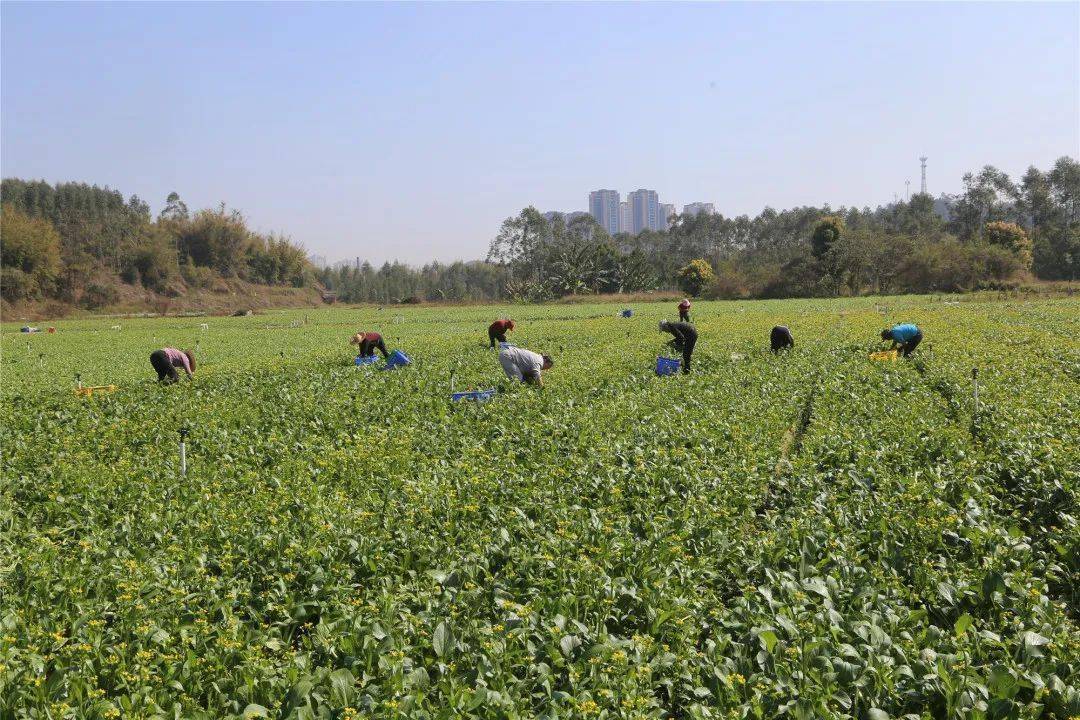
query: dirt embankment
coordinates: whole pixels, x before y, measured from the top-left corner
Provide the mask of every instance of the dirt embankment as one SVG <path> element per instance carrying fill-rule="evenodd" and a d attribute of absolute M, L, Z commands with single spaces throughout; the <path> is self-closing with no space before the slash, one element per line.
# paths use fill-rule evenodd
<path fill-rule="evenodd" d="M 256 311 L 277 308 L 314 307 L 324 305 L 321 290 L 315 287 L 299 288 L 257 285 L 237 280 L 218 280 L 211 289 L 188 289 L 183 295 L 169 297 L 135 286 L 119 283 L 114 286 L 116 294 L 115 300 L 100 307 L 88 308 L 55 300 L 49 300 L 12 304 L 5 301 L 0 304 L 0 317 L 4 322 L 37 321 L 67 317 L 81 317 L 105 315 L 170 315 L 189 314 L 226 315 L 241 311 Z"/>

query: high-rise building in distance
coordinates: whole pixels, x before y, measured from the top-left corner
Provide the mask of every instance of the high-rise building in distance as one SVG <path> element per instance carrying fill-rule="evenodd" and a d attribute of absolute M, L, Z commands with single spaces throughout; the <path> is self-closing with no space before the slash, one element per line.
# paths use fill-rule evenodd
<path fill-rule="evenodd" d="M 624 201 L 620 203 L 619 212 L 619 232 L 624 233 L 632 233 L 632 208 L 629 202 Z"/>
<path fill-rule="evenodd" d="M 693 216 L 695 216 L 701 213 L 711 214 L 715 214 L 715 208 L 713 203 L 697 202 L 684 205 L 683 214 Z"/>
<path fill-rule="evenodd" d="M 665 231 L 670 228 L 674 217 L 676 213 L 674 204 L 662 204 L 658 207 L 660 208 L 659 229 Z"/>
<path fill-rule="evenodd" d="M 613 235 L 619 232 L 619 223 L 620 195 L 618 191 L 602 189 L 590 192 L 589 197 L 589 212 L 596 220 L 609 234 Z"/>
<path fill-rule="evenodd" d="M 655 231 L 659 229 L 660 212 L 657 192 L 653 190 L 639 189 L 629 194 L 628 199 L 631 206 L 632 224 L 632 233 L 637 234 L 647 229 Z"/>

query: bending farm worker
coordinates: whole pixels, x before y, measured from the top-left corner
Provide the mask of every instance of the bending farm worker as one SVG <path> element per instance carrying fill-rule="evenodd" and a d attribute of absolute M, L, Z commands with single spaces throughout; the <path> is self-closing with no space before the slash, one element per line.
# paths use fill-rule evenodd
<path fill-rule="evenodd" d="M 350 339 L 350 343 L 359 346 L 359 355 L 362 357 L 370 357 L 374 355 L 376 348 L 380 351 L 385 359 L 389 354 L 382 337 L 379 333 L 371 332 L 362 333 L 357 333 Z"/>
<path fill-rule="evenodd" d="M 787 326 L 774 326 L 771 331 L 770 338 L 771 352 L 776 353 L 781 349 L 790 348 L 794 348 L 795 344 L 793 336 L 791 332 Z"/>
<path fill-rule="evenodd" d="M 673 339 L 667 344 L 674 349 L 682 352 L 682 371 L 687 375 L 690 371 L 691 357 L 698 338 L 697 332 L 693 325 L 687 322 L 672 322 L 662 319 L 659 324 L 659 331 L 673 334 Z"/>
<path fill-rule="evenodd" d="M 511 319 L 501 319 L 492 323 L 488 329 L 490 348 L 495 348 L 496 342 L 503 343 L 507 343 L 506 333 L 515 329 L 515 322 Z"/>
<path fill-rule="evenodd" d="M 189 379 L 193 377 L 196 363 L 193 352 L 189 350 L 179 350 L 167 347 L 152 352 L 150 356 L 151 365 L 158 375 L 158 381 L 167 384 L 176 383 L 179 379 L 177 368 L 183 368 Z"/>
<path fill-rule="evenodd" d="M 690 300 L 684 298 L 682 302 L 678 303 L 678 319 L 680 323 L 690 323 Z"/>
<path fill-rule="evenodd" d="M 904 357 L 908 357 L 912 354 L 923 338 L 923 333 L 915 324 L 909 323 L 894 325 L 892 328 L 883 330 L 881 334 L 882 340 L 886 341 L 891 340 L 892 344 L 891 349 L 900 349 Z"/>
<path fill-rule="evenodd" d="M 543 386 L 542 371 L 553 367 L 553 361 L 550 356 L 515 347 L 505 347 L 499 351 L 499 360 L 507 376 L 512 380 Z"/>

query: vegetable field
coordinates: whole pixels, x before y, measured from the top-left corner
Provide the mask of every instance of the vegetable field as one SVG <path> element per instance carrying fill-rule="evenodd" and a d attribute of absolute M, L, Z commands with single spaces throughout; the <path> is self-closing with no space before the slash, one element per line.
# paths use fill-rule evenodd
<path fill-rule="evenodd" d="M 859 718 L 1072 718 L 1080 715 L 1080 528 L 1080 303 L 1074 300 L 1006 301 L 906 297 L 841 300 L 694 303 L 700 337 L 692 375 L 657 378 L 652 369 L 664 341 L 656 322 L 675 313 L 674 304 L 636 304 L 629 319 L 615 305 L 332 309 L 229 318 L 57 321 L 55 334 L 23 334 L 7 323 L 0 338 L 0 718 Z M 507 314 L 519 324 L 510 341 L 555 356 L 543 388 L 508 385 L 486 338 L 487 323 Z M 349 335 L 374 329 L 413 358 L 412 366 L 388 372 L 353 365 Z M 881 328 L 901 320 L 919 323 L 927 337 L 911 361 L 871 363 Z M 163 345 L 197 349 L 197 377 L 174 386 L 157 386 L 147 356 Z M 490 404 L 450 404 L 450 371 L 458 389 L 503 387 Z M 798 347 L 777 357 L 767 351 L 773 324 L 790 325 Z M 76 397 L 75 374 L 87 385 L 117 385 L 112 394 Z M 187 476 L 179 474 L 180 428 L 186 427 Z M 978 368 L 979 410 L 973 400 L 972 368 Z"/>

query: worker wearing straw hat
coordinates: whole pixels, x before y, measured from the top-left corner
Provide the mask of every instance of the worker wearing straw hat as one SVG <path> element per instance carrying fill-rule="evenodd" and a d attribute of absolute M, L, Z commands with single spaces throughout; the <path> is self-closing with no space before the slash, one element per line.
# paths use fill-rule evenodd
<path fill-rule="evenodd" d="M 384 358 L 387 358 L 389 354 L 383 339 L 379 333 L 373 332 L 359 332 L 352 336 L 350 343 L 359 346 L 359 357 L 373 357 L 377 348 L 381 352 Z"/>
<path fill-rule="evenodd" d="M 689 299 L 684 299 L 678 304 L 679 318 L 680 322 L 690 322 L 690 313 L 691 303 Z"/>

